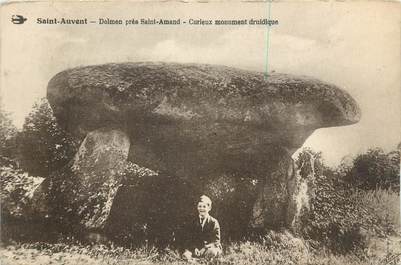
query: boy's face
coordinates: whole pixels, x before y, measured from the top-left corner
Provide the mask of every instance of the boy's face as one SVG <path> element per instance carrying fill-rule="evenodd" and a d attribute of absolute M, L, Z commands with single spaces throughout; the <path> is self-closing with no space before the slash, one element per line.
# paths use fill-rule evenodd
<path fill-rule="evenodd" d="M 198 202 L 197 209 L 199 213 L 200 216 L 206 216 L 209 212 L 211 209 L 210 205 L 209 207 L 205 202 Z"/>

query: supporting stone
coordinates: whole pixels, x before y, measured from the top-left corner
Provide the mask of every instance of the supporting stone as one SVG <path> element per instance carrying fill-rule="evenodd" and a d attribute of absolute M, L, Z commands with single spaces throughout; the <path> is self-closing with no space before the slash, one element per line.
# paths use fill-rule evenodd
<path fill-rule="evenodd" d="M 76 192 L 78 196 L 80 204 L 78 211 L 82 218 L 81 223 L 88 228 L 103 228 L 108 217 L 117 190 L 121 183 L 121 179 L 120 175 L 125 165 L 129 150 L 130 144 L 128 136 L 122 131 L 111 129 L 100 129 L 89 133 L 81 145 L 74 159 L 72 169 L 75 174 L 80 185 L 77 188 Z"/>
<path fill-rule="evenodd" d="M 65 223 L 69 222 L 76 223 L 76 220 L 87 229 L 103 229 L 105 225 L 118 188 L 121 184 L 121 173 L 125 167 L 130 145 L 129 137 L 123 132 L 115 129 L 99 129 L 88 133 L 73 160 L 61 172 L 57 172 L 44 181 L 35 192 L 33 203 L 36 210 L 43 216 L 48 216 Z"/>
<path fill-rule="evenodd" d="M 293 160 L 288 152 L 283 151 L 280 156 L 280 160 L 276 168 L 265 178 L 264 183 L 260 186 L 257 198 L 254 204 L 250 226 L 254 228 L 277 229 L 286 227 L 296 234 L 298 232 L 301 215 L 305 213 L 309 210 L 309 200 L 311 196 L 311 191 L 308 187 L 308 179 L 302 178 L 296 168 Z"/>

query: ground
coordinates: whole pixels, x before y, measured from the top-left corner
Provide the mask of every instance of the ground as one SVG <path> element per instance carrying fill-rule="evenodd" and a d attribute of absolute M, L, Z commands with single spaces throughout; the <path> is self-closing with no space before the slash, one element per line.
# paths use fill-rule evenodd
<path fill-rule="evenodd" d="M 394 236 L 383 239 L 376 239 L 365 252 L 351 253 L 344 255 L 335 255 L 323 250 L 315 251 L 298 247 L 292 243 L 282 242 L 273 245 L 262 242 L 257 243 L 251 242 L 231 243 L 225 246 L 225 254 L 217 260 L 211 261 L 199 260 L 197 264 L 261 264 L 284 265 L 306 264 L 311 265 L 354 265 L 358 264 L 365 265 L 401 265 L 401 236 Z M 142 264 L 157 265 L 162 264 L 171 265 L 188 264 L 180 258 L 179 253 L 168 249 L 158 252 L 156 248 L 146 246 L 134 249 L 113 246 L 69 244 L 62 243 L 56 244 L 35 243 L 31 244 L 14 244 L 0 247 L 0 260 L 2 265 L 28 265 L 35 264 L 46 265 L 50 264 L 65 265 L 119 265 Z"/>

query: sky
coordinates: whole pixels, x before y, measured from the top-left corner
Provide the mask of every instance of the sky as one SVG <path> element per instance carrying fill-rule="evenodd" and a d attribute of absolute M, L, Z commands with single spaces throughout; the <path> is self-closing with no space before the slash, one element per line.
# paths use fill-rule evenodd
<path fill-rule="evenodd" d="M 257 71 L 273 70 L 277 72 L 310 76 L 335 84 L 350 93 L 362 108 L 362 118 L 359 123 L 349 126 L 328 128 L 316 130 L 303 145 L 322 152 L 327 164 L 335 166 L 345 156 L 351 156 L 365 151 L 371 147 L 382 147 L 387 151 L 395 149 L 400 140 L 401 95 L 400 86 L 401 81 L 400 30 L 401 13 L 399 4 L 388 2 L 341 2 L 337 1 L 283 2 L 266 3 L 260 2 L 211 2 L 207 3 L 159 2 L 106 2 L 22 3 L 3 5 L 1 9 L 1 104 L 10 113 L 15 125 L 20 129 L 35 100 L 45 96 L 47 83 L 58 72 L 72 67 L 113 62 L 157 61 L 219 64 Z M 87 18 L 93 20 L 100 18 L 129 19 L 134 18 L 233 19 L 266 18 L 271 17 L 280 23 L 269 28 L 265 26 L 168 26 L 64 25 L 36 25 L 36 18 Z M 29 19 L 23 25 L 15 25 L 10 22 L 12 14 L 20 14 Z"/>

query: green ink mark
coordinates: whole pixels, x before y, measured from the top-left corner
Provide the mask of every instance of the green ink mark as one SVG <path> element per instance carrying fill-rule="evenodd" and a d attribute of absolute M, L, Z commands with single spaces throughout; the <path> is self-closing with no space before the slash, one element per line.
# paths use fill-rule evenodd
<path fill-rule="evenodd" d="M 270 32 L 270 27 L 268 22 L 267 24 L 266 42 L 266 53 L 265 60 L 266 58 L 265 65 L 265 74 L 264 76 L 266 81 L 268 79 L 269 67 L 269 50 Z M 271 15 L 271 6 L 272 0 L 267 0 L 268 6 L 268 21 L 270 21 Z"/>

